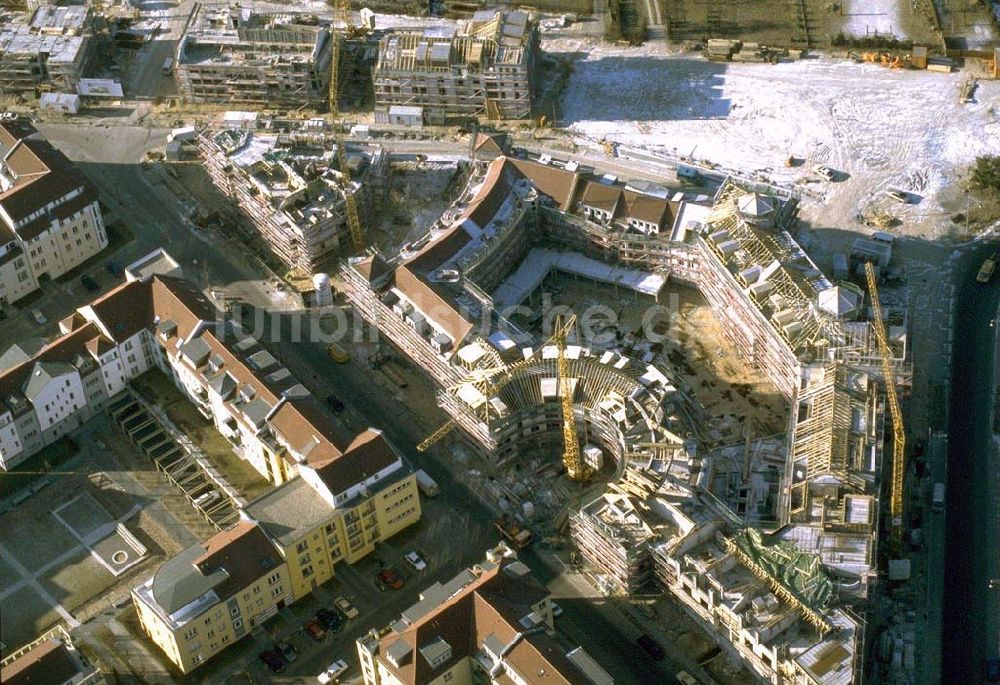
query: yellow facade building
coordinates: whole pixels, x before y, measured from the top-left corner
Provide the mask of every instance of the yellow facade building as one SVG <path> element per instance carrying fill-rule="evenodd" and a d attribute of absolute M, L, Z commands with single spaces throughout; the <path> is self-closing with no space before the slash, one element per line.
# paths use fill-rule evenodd
<path fill-rule="evenodd" d="M 132 594 L 141 625 L 147 634 L 183 673 L 188 673 L 248 633 L 257 625 L 277 613 L 278 609 L 293 601 L 288 569 L 268 537 L 257 523 L 242 519 L 237 525 L 187 549 L 163 564 L 148 582 L 133 589 Z"/>

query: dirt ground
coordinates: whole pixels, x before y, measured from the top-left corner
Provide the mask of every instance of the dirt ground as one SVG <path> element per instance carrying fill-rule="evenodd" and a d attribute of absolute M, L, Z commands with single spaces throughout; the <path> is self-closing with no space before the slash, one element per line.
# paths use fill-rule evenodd
<path fill-rule="evenodd" d="M 373 232 L 375 245 L 385 254 L 395 254 L 401 245 L 420 237 L 441 215 L 450 205 L 461 185 L 455 183 L 458 172 L 457 162 L 408 162 L 393 162 L 389 199 L 382 214 L 381 221 Z"/>
<path fill-rule="evenodd" d="M 163 374 L 155 371 L 146 374 L 132 383 L 139 393 L 162 408 L 170 419 L 192 439 L 197 446 L 201 448 L 211 463 L 219 469 L 225 479 L 243 496 L 250 500 L 270 489 L 270 485 L 255 469 L 241 459 L 233 452 L 231 444 L 197 410 Z"/>
<path fill-rule="evenodd" d="M 698 41 L 708 38 L 736 38 L 771 46 L 829 48 L 832 38 L 841 32 L 858 37 L 877 32 L 910 39 L 917 43 L 938 45 L 940 37 L 921 4 L 894 0 L 843 0 L 835 3 L 824 0 L 805 0 L 800 7 L 799 2 L 784 0 L 663 0 L 666 19 L 669 25 L 669 35 L 673 41 Z"/>

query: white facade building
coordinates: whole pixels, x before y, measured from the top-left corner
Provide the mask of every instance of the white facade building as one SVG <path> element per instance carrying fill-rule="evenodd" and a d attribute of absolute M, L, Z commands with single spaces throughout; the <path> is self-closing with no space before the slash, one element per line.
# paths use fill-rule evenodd
<path fill-rule="evenodd" d="M 39 281 L 57 278 L 108 247 L 108 237 L 99 206 L 97 190 L 64 155 L 53 147 L 25 120 L 0 121 L 0 304 L 15 302 L 39 287 Z"/>

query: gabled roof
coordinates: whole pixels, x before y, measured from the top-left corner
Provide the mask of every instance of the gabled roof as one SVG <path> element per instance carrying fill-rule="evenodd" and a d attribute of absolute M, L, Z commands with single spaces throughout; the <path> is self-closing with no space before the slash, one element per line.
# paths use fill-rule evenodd
<path fill-rule="evenodd" d="M 588 181 L 585 187 L 580 201 L 583 205 L 608 212 L 614 215 L 622 199 L 622 191 L 619 187 L 605 184 L 593 181 Z"/>
<path fill-rule="evenodd" d="M 460 306 L 445 289 L 436 286 L 419 277 L 405 265 L 395 269 L 395 287 L 418 309 L 446 333 L 454 341 L 456 349 L 475 327 L 474 323 L 463 314 Z"/>
<path fill-rule="evenodd" d="M 54 380 L 68 374 L 74 373 L 77 368 L 67 362 L 47 362 L 41 361 L 35 363 L 23 391 L 25 396 L 32 401 Z"/>
<path fill-rule="evenodd" d="M 88 324 L 58 338 L 50 343 L 30 359 L 10 368 L 0 372 L 0 401 L 11 395 L 21 394 L 36 362 L 59 362 L 72 363 L 82 355 L 90 355 L 86 344 L 94 338 L 100 335 L 99 329 L 92 324 Z"/>
<path fill-rule="evenodd" d="M 508 161 L 525 177 L 530 180 L 538 191 L 552 199 L 561 211 L 567 211 L 572 207 L 583 176 L 578 173 L 552 166 L 540 164 L 529 160 L 511 159 Z"/>
<path fill-rule="evenodd" d="M 281 556 L 265 533 L 256 522 L 242 520 L 233 527 L 218 533 L 202 543 L 203 553 L 191 560 L 201 573 L 208 575 L 220 570 L 224 571 L 228 577 L 215 588 L 221 602 L 240 591 L 261 577 L 273 572 L 281 563 Z"/>
<path fill-rule="evenodd" d="M 505 154 L 506 142 L 506 134 L 502 133 L 489 133 L 479 132 L 476 136 L 473 147 L 474 151 L 497 155 L 501 155 Z"/>
<path fill-rule="evenodd" d="M 90 308 L 110 338 L 120 344 L 151 325 L 153 318 L 152 302 L 150 297 L 151 281 L 136 281 L 124 282 L 92 302 Z"/>
<path fill-rule="evenodd" d="M 504 656 L 504 664 L 531 685 L 592 685 L 592 681 L 566 655 L 555 640 L 542 631 L 531 629 L 521 622 L 531 612 L 531 608 L 548 596 L 548 592 L 529 575 L 518 575 L 507 571 L 519 562 L 503 562 L 498 564 L 481 563 L 478 577 L 466 576 L 454 590 L 442 592 L 440 587 L 432 588 L 425 593 L 428 597 L 441 596 L 441 602 L 432 609 L 412 614 L 412 623 L 401 621 L 398 627 L 380 639 L 379 661 L 406 685 L 423 685 L 433 681 L 460 660 L 473 656 L 485 646 L 495 649 L 500 645 L 510 649 Z M 430 651 L 441 651 L 445 643 L 451 650 L 451 657 L 436 667 L 432 667 L 426 655 Z M 387 658 L 393 656 L 398 666 Z"/>
<path fill-rule="evenodd" d="M 19 139 L 4 155 L 4 161 L 16 177 L 13 187 L 0 194 L 0 204 L 13 222 L 17 222 L 48 204 L 56 201 L 74 189 L 82 187 L 91 192 L 93 187 L 76 167 L 60 152 L 44 139 L 32 137 Z"/>
<path fill-rule="evenodd" d="M 380 254 L 376 253 L 364 259 L 353 264 L 353 268 L 370 284 L 391 271 L 391 267 Z"/>
<path fill-rule="evenodd" d="M 379 430 L 368 429 L 357 436 L 348 446 L 342 455 L 309 464 L 334 497 L 397 462 L 400 458 Z"/>
<path fill-rule="evenodd" d="M 667 200 L 649 195 L 628 190 L 624 190 L 623 195 L 625 206 L 625 213 L 628 218 L 655 224 L 660 227 L 672 222 L 673 216 L 671 205 Z"/>

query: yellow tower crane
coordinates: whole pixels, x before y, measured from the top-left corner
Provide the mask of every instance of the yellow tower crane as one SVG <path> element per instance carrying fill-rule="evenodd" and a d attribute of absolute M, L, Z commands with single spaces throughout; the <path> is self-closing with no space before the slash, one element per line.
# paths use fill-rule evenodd
<path fill-rule="evenodd" d="M 874 320 L 873 324 L 879 348 L 883 375 L 893 426 L 893 442 L 890 510 L 892 520 L 893 540 L 898 543 L 902 531 L 904 496 L 905 456 L 905 436 L 903 420 L 895 385 L 895 377 L 891 361 L 891 353 L 885 329 L 877 287 L 877 280 L 874 267 L 871 262 L 866 262 L 865 269 L 868 287 L 871 298 Z"/>
<path fill-rule="evenodd" d="M 341 129 L 342 125 L 339 109 L 340 77 L 339 79 L 341 40 L 349 35 L 351 28 L 351 19 L 348 0 L 334 0 L 334 19 L 343 23 L 343 32 L 339 33 L 336 27 L 331 27 L 331 74 L 329 86 L 329 105 L 339 167 L 342 175 L 347 222 L 354 248 L 359 252 L 364 251 L 366 244 L 359 217 L 355 198 L 352 192 L 350 170 L 345 146 Z"/>
<path fill-rule="evenodd" d="M 580 456 L 580 449 L 573 410 L 573 387 L 570 383 L 569 370 L 569 362 L 565 354 L 567 338 L 576 325 L 576 316 L 571 314 L 566 321 L 557 323 L 557 330 L 551 340 L 558 348 L 557 365 L 558 381 L 561 405 L 564 446 L 563 462 L 570 479 L 578 481 L 586 480 L 589 476 L 589 471 L 582 462 Z"/>
<path fill-rule="evenodd" d="M 539 351 L 548 345 L 555 345 L 558 351 L 557 369 L 563 424 L 564 448 L 563 461 L 571 480 L 585 480 L 590 474 L 580 458 L 580 450 L 573 412 L 573 389 L 569 381 L 569 363 L 565 353 L 567 338 L 576 325 L 575 315 L 557 323 L 557 330 L 532 356 L 510 365 L 476 370 L 463 382 L 446 390 L 454 394 L 465 386 L 472 385 L 483 395 L 486 401 L 499 394 L 506 385 L 513 380 L 515 373 L 533 363 Z M 444 437 L 459 424 L 455 419 L 449 419 L 415 447 L 419 452 L 423 452 Z"/>

